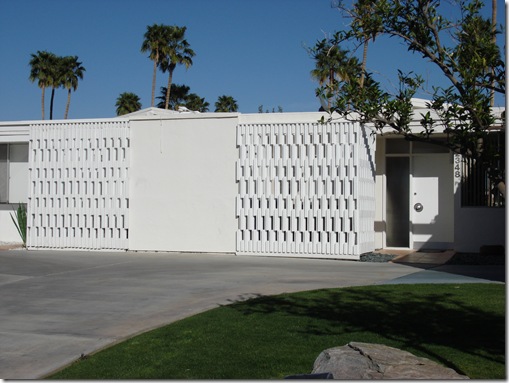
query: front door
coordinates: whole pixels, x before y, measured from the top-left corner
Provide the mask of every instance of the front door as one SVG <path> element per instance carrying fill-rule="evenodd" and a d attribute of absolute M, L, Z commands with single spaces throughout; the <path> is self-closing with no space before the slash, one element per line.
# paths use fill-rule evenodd
<path fill-rule="evenodd" d="M 445 249 L 450 247 L 454 240 L 453 215 L 454 217 L 453 172 L 450 154 L 434 153 L 432 154 L 413 154 L 412 159 L 412 167 L 410 209 L 412 247 L 416 249 L 425 248 Z"/>
<path fill-rule="evenodd" d="M 387 184 L 386 205 L 386 247 L 400 247 L 409 248 L 410 230 L 410 185 L 409 181 L 410 173 L 410 157 L 406 156 L 400 156 L 396 157 L 386 157 L 386 180 Z"/>

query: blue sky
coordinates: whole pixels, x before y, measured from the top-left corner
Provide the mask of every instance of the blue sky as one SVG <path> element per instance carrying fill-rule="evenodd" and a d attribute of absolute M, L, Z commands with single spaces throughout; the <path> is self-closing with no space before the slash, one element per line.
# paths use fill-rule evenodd
<path fill-rule="evenodd" d="M 214 111 L 214 103 L 220 95 L 230 95 L 236 99 L 241 113 L 256 113 L 260 104 L 270 110 L 282 107 L 285 112 L 316 111 L 320 105 L 315 96 L 316 82 L 311 79 L 310 73 L 314 65 L 305 48 L 313 46 L 316 41 L 343 28 L 340 13 L 331 7 L 331 0 L 82 0 L 0 0 L 0 44 L 2 48 L 0 79 L 0 121 L 40 119 L 41 114 L 40 105 L 41 91 L 36 84 L 28 81 L 30 53 L 45 50 L 61 55 L 77 55 L 86 69 L 85 76 L 72 96 L 69 118 L 98 118 L 115 116 L 115 100 L 121 92 L 132 92 L 140 96 L 143 108 L 150 106 L 152 63 L 145 54 L 140 53 L 140 48 L 147 25 L 158 23 L 187 27 L 186 37 L 196 54 L 193 66 L 186 71 L 184 67 L 177 67 L 173 82 L 190 86 L 191 90 L 210 102 L 210 111 Z M 440 80 L 433 67 L 408 53 L 404 47 L 393 41 L 382 41 L 370 50 L 368 66 L 382 74 L 389 88 L 394 85 L 398 69 L 419 71 L 429 80 L 428 87 Z M 55 97 L 54 118 L 63 118 L 67 91 L 58 90 Z M 158 72 L 157 88 L 166 85 L 168 75 Z M 499 0 L 500 22 L 505 24 L 505 3 Z M 48 117 L 50 91 L 46 93 Z M 427 98 L 425 91 L 419 97 Z M 498 101 L 499 106 L 506 101 Z"/>

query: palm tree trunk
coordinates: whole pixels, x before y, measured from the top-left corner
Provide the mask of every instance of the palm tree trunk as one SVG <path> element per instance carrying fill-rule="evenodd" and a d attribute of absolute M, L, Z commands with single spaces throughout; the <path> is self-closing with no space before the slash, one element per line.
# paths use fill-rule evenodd
<path fill-rule="evenodd" d="M 169 100 L 171 91 L 171 87 L 173 74 L 173 70 L 171 69 L 170 68 L 169 72 L 167 88 L 165 103 L 165 109 L 168 109 L 169 107 Z"/>
<path fill-rule="evenodd" d="M 68 118 L 68 114 L 70 105 L 71 97 L 71 88 L 70 90 L 69 88 L 68 93 L 67 99 L 65 112 L 64 117 L 64 119 L 66 119 Z"/>
<path fill-rule="evenodd" d="M 50 120 L 54 119 L 53 118 L 53 107 L 54 101 L 55 87 L 53 87 L 52 90 L 51 94 L 50 107 Z"/>
<path fill-rule="evenodd" d="M 43 85 L 42 90 L 41 104 L 42 114 L 42 120 L 46 119 L 45 118 L 45 88 Z"/>
<path fill-rule="evenodd" d="M 497 21 L 496 23 L 497 13 L 497 0 L 492 0 L 492 28 L 493 30 L 492 41 L 495 45 L 496 43 L 496 27 Z M 495 93 L 494 89 L 491 89 L 490 94 L 490 106 L 494 108 L 495 100 Z M 492 75 L 494 75 L 494 68 L 492 68 L 491 73 L 492 71 Z M 494 86 L 494 80 L 493 80 L 491 85 Z"/>
<path fill-rule="evenodd" d="M 329 71 L 329 91 L 333 92 L 332 91 L 332 89 L 334 85 L 334 78 L 335 74 L 333 69 L 331 68 Z M 326 111 L 330 111 L 331 109 L 332 104 L 331 101 L 331 97 L 328 97 L 327 100 L 327 106 L 328 110 Z"/>
<path fill-rule="evenodd" d="M 156 55 L 156 58 L 154 60 L 153 73 L 152 86 L 151 103 L 151 107 L 154 107 L 155 93 L 156 82 L 156 78 L 157 66 L 158 58 Z"/>
<path fill-rule="evenodd" d="M 364 43 L 363 52 L 362 68 L 361 69 L 360 87 L 362 90 L 363 86 L 365 77 L 365 73 L 367 62 L 367 58 L 368 46 L 369 42 L 367 38 Z"/>

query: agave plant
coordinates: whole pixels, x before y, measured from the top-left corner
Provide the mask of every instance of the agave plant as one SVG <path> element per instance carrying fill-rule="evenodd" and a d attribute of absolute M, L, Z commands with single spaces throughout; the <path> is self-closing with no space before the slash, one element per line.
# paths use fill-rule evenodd
<path fill-rule="evenodd" d="M 27 222 L 27 212 L 25 204 L 20 203 L 17 208 L 14 212 L 14 217 L 11 212 L 11 218 L 13 222 L 16 227 L 19 234 L 23 243 L 23 247 L 26 247 Z"/>

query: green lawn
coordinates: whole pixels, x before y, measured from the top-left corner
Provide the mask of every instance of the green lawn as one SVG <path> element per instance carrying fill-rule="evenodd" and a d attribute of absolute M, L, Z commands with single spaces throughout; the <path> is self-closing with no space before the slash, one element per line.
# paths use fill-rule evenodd
<path fill-rule="evenodd" d="M 483 379 L 505 379 L 505 285 L 498 284 L 391 285 L 322 290 L 258 298 L 217 308 L 138 336 L 79 361 L 49 378 L 58 379 L 280 379 L 287 375 L 311 372 L 313 362 L 321 351 L 327 348 L 344 345 L 351 341 L 378 343 L 399 348 L 436 361 L 472 378 Z"/>

